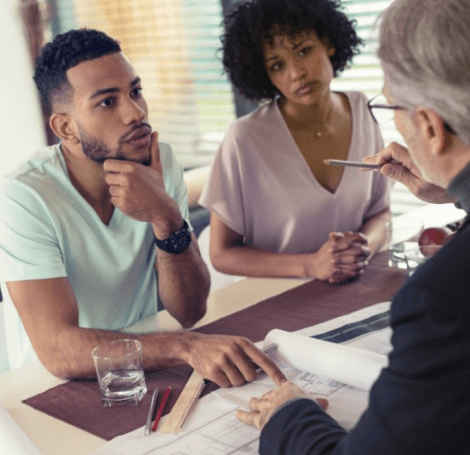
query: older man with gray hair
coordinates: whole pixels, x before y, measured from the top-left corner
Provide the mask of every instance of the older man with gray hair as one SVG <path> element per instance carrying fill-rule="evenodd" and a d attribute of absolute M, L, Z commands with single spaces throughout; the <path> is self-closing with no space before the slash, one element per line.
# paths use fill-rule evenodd
<path fill-rule="evenodd" d="M 470 454 L 470 295 L 468 258 L 470 254 L 470 217 L 467 217 L 455 237 L 413 274 L 392 301 L 391 319 L 393 349 L 389 356 L 389 366 L 383 370 L 370 392 L 369 405 L 354 429 L 348 432 L 324 412 L 326 400 L 315 400 L 289 381 L 263 397 L 250 400 L 251 412 L 238 411 L 238 418 L 261 429 L 260 454 L 325 455 L 415 455 Z M 404 138 L 408 148 L 392 143 L 378 155 L 365 160 L 382 164 L 381 172 L 407 185 L 413 193 L 425 200 L 437 203 L 453 202 L 470 212 L 470 48 L 468 35 L 470 28 L 470 6 L 467 0 L 396 0 L 384 13 L 381 20 L 378 53 L 385 75 L 383 94 L 387 100 L 386 104 L 375 105 L 375 109 L 392 110 L 397 128 Z"/>

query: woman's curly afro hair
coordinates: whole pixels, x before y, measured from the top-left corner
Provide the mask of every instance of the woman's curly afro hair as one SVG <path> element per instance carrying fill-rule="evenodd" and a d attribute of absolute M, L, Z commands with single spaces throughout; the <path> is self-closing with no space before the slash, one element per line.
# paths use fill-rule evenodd
<path fill-rule="evenodd" d="M 342 6 L 339 0 L 253 0 L 237 4 L 224 21 L 225 32 L 222 37 L 223 65 L 233 85 L 242 95 L 251 100 L 273 99 L 280 94 L 270 81 L 264 65 L 263 42 L 272 44 L 274 35 L 282 34 L 294 39 L 305 32 L 314 31 L 319 39 L 326 39 L 335 49 L 335 54 L 330 58 L 335 76 L 345 69 L 354 56 L 359 53 L 358 46 L 363 43 L 354 30 L 355 21 L 349 19 L 341 10 Z"/>

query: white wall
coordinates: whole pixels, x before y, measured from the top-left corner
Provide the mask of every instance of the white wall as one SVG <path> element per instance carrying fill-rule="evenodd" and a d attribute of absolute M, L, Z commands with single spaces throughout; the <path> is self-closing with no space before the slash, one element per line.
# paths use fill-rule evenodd
<path fill-rule="evenodd" d="M 45 145 L 46 139 L 43 128 L 40 107 L 32 76 L 33 71 L 21 25 L 17 8 L 19 4 L 18 0 L 0 0 L 0 60 L 1 64 L 0 77 L 0 175 L 7 173 L 37 149 Z M 0 372 L 7 370 L 5 337 L 4 328 L 3 303 L 0 303 Z"/>
<path fill-rule="evenodd" d="M 21 26 L 18 9 L 19 0 L 0 0 L 0 60 L 1 64 L 0 77 L 0 175 L 4 174 L 21 162 L 26 157 L 46 143 L 41 117 L 40 107 L 32 75 L 33 71 Z"/>

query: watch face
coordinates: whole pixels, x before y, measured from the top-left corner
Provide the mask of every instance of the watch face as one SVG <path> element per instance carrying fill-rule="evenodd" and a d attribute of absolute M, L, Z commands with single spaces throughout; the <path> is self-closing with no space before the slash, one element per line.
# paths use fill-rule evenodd
<path fill-rule="evenodd" d="M 170 247 L 173 252 L 178 253 L 184 251 L 189 245 L 191 240 L 191 236 L 190 232 L 186 231 L 181 231 L 172 239 L 171 240 Z"/>
<path fill-rule="evenodd" d="M 189 246 L 191 242 L 191 232 L 189 231 L 189 227 L 186 221 L 184 220 L 183 226 L 180 230 L 171 235 L 168 239 L 164 240 L 160 240 L 154 235 L 154 241 L 157 247 L 163 251 L 173 254 L 179 254 L 185 251 Z"/>

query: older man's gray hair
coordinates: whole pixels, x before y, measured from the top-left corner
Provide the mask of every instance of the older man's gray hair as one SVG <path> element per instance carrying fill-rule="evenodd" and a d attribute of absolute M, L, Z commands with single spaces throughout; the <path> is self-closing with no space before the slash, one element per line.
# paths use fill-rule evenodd
<path fill-rule="evenodd" d="M 384 13 L 381 18 L 378 55 L 382 64 L 390 93 L 398 103 L 410 108 L 420 106 L 431 108 L 457 133 L 461 140 L 470 145 L 470 0 L 396 0 Z"/>

